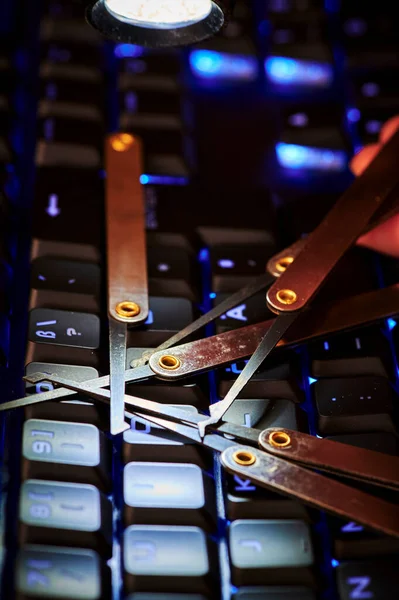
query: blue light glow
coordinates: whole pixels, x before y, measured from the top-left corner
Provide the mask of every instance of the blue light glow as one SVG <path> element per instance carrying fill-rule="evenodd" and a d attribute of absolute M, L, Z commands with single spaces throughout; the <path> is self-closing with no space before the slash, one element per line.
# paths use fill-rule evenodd
<path fill-rule="evenodd" d="M 217 79 L 246 81 L 246 82 L 255 80 L 258 75 L 258 64 L 256 58 L 251 56 L 233 55 L 207 50 L 195 50 L 190 53 L 189 60 L 191 70 L 194 76 L 203 79 Z"/>
<path fill-rule="evenodd" d="M 216 293 L 212 292 L 210 293 L 209 294 L 209 298 L 211 299 L 215 299 L 216 297 Z"/>
<path fill-rule="evenodd" d="M 119 44 L 115 46 L 114 53 L 117 58 L 126 58 L 137 57 L 142 56 L 144 52 L 144 48 L 133 44 L 123 43 L 125 44 Z"/>
<path fill-rule="evenodd" d="M 143 185 L 168 185 L 183 186 L 188 184 L 188 178 L 176 176 L 156 175 L 142 174 L 140 177 L 140 183 Z"/>
<path fill-rule="evenodd" d="M 313 61 L 301 60 L 283 57 L 268 57 L 265 61 L 265 67 L 266 75 L 270 81 L 277 84 L 290 85 L 299 85 L 323 88 L 327 87 L 332 83 L 333 77 L 333 69 L 328 63 L 320 63 Z"/>
<path fill-rule="evenodd" d="M 206 248 L 204 248 L 200 250 L 199 255 L 199 261 L 202 262 L 207 262 L 209 259 L 209 250 Z"/>
<path fill-rule="evenodd" d="M 295 169 L 309 169 L 323 171 L 332 171 L 336 172 L 345 170 L 347 166 L 347 156 L 345 151 L 303 146 L 294 144 L 278 143 L 276 149 L 278 163 L 284 168 Z"/>
<path fill-rule="evenodd" d="M 388 318 L 387 321 L 389 329 L 390 330 L 392 330 L 397 324 L 397 323 L 394 319 L 390 318 Z"/>
<path fill-rule="evenodd" d="M 360 120 L 361 116 L 359 109 L 355 108 L 351 108 L 347 110 L 347 117 L 348 121 L 353 122 L 357 122 Z"/>
<path fill-rule="evenodd" d="M 338 567 L 340 563 L 336 559 L 332 559 L 331 562 L 332 567 L 334 568 Z"/>
<path fill-rule="evenodd" d="M 310 377 L 308 377 L 308 381 L 309 385 L 311 385 L 316 382 L 317 382 L 317 379 Z"/>

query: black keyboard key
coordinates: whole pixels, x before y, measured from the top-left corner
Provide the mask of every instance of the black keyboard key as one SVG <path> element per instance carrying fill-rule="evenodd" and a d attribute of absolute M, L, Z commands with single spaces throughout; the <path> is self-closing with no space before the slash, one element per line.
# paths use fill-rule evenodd
<path fill-rule="evenodd" d="M 347 559 L 356 559 L 366 557 L 371 557 L 394 554 L 399 552 L 399 540 L 378 534 L 370 530 L 355 522 L 348 521 L 337 519 L 333 517 L 328 517 L 329 527 L 333 541 L 333 547 L 334 555 L 338 560 Z"/>
<path fill-rule="evenodd" d="M 205 469 L 210 463 L 210 454 L 205 449 L 186 438 L 181 437 L 173 432 L 168 431 L 139 417 L 136 417 L 130 420 L 130 429 L 123 433 L 123 458 L 125 463 L 136 461 L 187 463 L 195 464 Z M 187 411 L 198 414 L 197 409 L 192 406 L 180 405 L 180 407 Z M 138 397 L 142 397 L 140 393 Z"/>
<path fill-rule="evenodd" d="M 241 304 L 229 310 L 215 321 L 216 325 L 216 332 L 221 333 L 247 325 L 275 318 L 275 315 L 267 308 L 264 292 L 259 292 Z M 213 301 L 215 307 L 231 295 L 224 293 L 217 293 Z"/>
<path fill-rule="evenodd" d="M 75 261 L 64 260 L 60 258 L 52 257 L 42 257 L 34 260 L 31 264 L 31 287 L 40 290 L 52 290 L 70 293 L 86 294 L 98 296 L 100 290 L 100 269 L 97 264 Z"/>
<path fill-rule="evenodd" d="M 211 480 L 197 465 L 191 464 L 139 462 L 132 462 L 124 467 L 124 484 L 125 520 L 126 524 L 156 524 L 191 525 L 197 526 L 211 531 L 214 527 L 215 508 L 214 503 L 214 492 Z"/>
<path fill-rule="evenodd" d="M 102 213 L 103 184 L 96 169 L 68 168 L 62 166 L 62 168 L 38 168 L 36 175 L 35 198 L 35 208 L 33 218 L 33 236 L 41 240 L 55 240 L 72 244 L 82 244 L 100 247 L 104 221 Z M 79 153 L 75 153 L 77 160 L 79 160 Z"/>
<path fill-rule="evenodd" d="M 283 399 L 298 403 L 302 401 L 302 393 L 300 389 L 296 375 L 299 375 L 298 370 L 298 365 L 295 361 L 295 356 L 293 355 L 287 359 L 281 358 L 285 362 L 271 362 L 268 358 L 265 363 L 265 367 L 261 366 L 242 391 L 238 397 L 247 399 Z M 238 363 L 234 363 L 220 371 L 221 377 L 218 390 L 220 398 L 224 397 L 232 386 L 235 380 L 246 364 L 245 360 Z"/>
<path fill-rule="evenodd" d="M 270 246 L 260 246 L 247 244 L 249 245 L 236 246 L 238 245 L 218 245 L 211 249 L 212 289 L 214 293 L 225 292 L 231 293 L 238 290 L 243 287 L 255 277 L 265 272 L 268 259 L 272 256 L 274 249 Z"/>
<path fill-rule="evenodd" d="M 392 557 L 359 562 L 349 562 L 339 565 L 336 570 L 337 581 L 339 596 L 340 600 L 368 599 L 377 600 L 396 600 L 397 596 L 397 576 L 399 568 L 399 562 L 396 556 Z"/>
<path fill-rule="evenodd" d="M 128 331 L 128 347 L 136 347 L 145 346 L 150 347 L 158 345 L 182 329 L 194 320 L 193 310 L 191 302 L 185 298 L 169 297 L 150 297 L 149 302 L 150 309 L 148 318 L 144 326 Z"/>
<path fill-rule="evenodd" d="M 191 592 L 202 593 L 215 589 L 209 580 L 214 557 L 210 555 L 207 540 L 203 531 L 196 527 L 132 525 L 125 530 L 123 544 L 125 579 L 127 591 Z"/>
<path fill-rule="evenodd" d="M 60 102 L 61 101 L 43 100 L 39 103 L 38 114 L 38 137 L 47 142 L 58 142 L 84 144 L 90 144 L 101 147 L 104 135 L 103 119 L 100 110 L 94 105 Z"/>
<path fill-rule="evenodd" d="M 318 416 L 318 424 L 321 434 L 326 435 L 380 431 L 393 432 L 394 426 L 392 421 L 393 403 L 393 391 L 388 380 L 382 377 L 359 377 L 357 378 L 335 379 L 322 379 L 313 384 L 313 388 Z"/>
<path fill-rule="evenodd" d="M 154 296 L 178 296 L 187 298 L 193 302 L 198 300 L 197 281 L 195 281 L 194 272 L 193 257 L 189 250 L 183 247 L 168 245 L 149 245 L 147 252 L 148 270 L 150 294 Z"/>
<path fill-rule="evenodd" d="M 67 483 L 54 481 L 26 480 L 21 487 L 19 502 L 20 543 L 51 544 L 56 540 L 57 544 L 95 549 L 105 555 L 110 556 L 111 532 L 111 507 L 109 501 L 93 485 Z"/>
<path fill-rule="evenodd" d="M 181 119 L 177 116 L 163 113 L 159 114 L 147 113 L 138 113 L 122 112 L 119 121 L 119 128 L 124 131 L 128 131 L 138 135 L 143 141 L 143 146 L 147 155 L 152 153 L 159 154 L 163 154 L 175 153 L 181 155 L 183 148 L 183 125 Z"/>
<path fill-rule="evenodd" d="M 100 320 L 96 315 L 48 309 L 36 309 L 30 312 L 29 331 L 29 337 L 30 341 L 43 344 L 57 345 L 95 350 L 99 347 L 100 335 Z"/>
<path fill-rule="evenodd" d="M 309 528 L 304 522 L 297 520 L 242 520 L 231 523 L 229 530 L 229 542 L 232 567 L 232 577 L 234 585 L 279 584 L 300 584 L 309 585 L 313 584 L 312 566 L 314 561 L 311 537 Z"/>
<path fill-rule="evenodd" d="M 111 458 L 110 448 L 104 435 L 93 425 L 78 423 L 67 423 L 62 421 L 34 419 L 29 419 L 24 424 L 23 428 L 22 451 L 23 458 L 22 467 L 22 478 L 27 479 L 43 479 L 47 480 L 56 479 L 60 481 L 71 481 L 91 484 L 105 491 L 110 490 Z"/>
<path fill-rule="evenodd" d="M 140 592 L 138 593 L 134 593 L 128 596 L 126 600 L 207 600 L 204 595 L 196 594 L 170 594 L 146 592 Z"/>
<path fill-rule="evenodd" d="M 118 63 L 120 75 L 120 81 L 124 81 L 123 73 L 128 74 L 130 77 L 134 75 L 137 79 L 144 80 L 158 76 L 166 76 L 169 81 L 174 81 L 175 85 L 181 68 L 180 56 L 178 52 L 172 50 L 168 52 L 164 50 L 160 52 L 151 52 L 139 57 L 121 57 Z M 117 57 L 120 53 L 118 47 L 115 52 Z"/>
<path fill-rule="evenodd" d="M 104 600 L 109 592 L 110 574 L 107 567 L 101 564 L 99 555 L 94 551 L 75 548 L 66 549 L 54 546 L 28 545 L 22 548 L 17 555 L 15 577 L 15 584 L 17 595 L 17 600 L 27 600 L 31 598 L 46 598 L 72 600 Z"/>
<path fill-rule="evenodd" d="M 232 600 L 316 600 L 316 597 L 313 591 L 304 587 L 280 587 L 271 586 L 267 587 L 260 587 L 242 588 L 232 596 Z"/>
<path fill-rule="evenodd" d="M 225 419 L 227 422 L 254 428 L 261 430 L 271 427 L 280 427 L 293 430 L 301 429 L 299 428 L 297 409 L 293 402 L 289 400 L 245 399 L 236 399 L 232 406 L 228 410 L 225 415 Z"/>
<path fill-rule="evenodd" d="M 58 375 L 79 382 L 86 381 L 98 377 L 98 371 L 92 367 L 68 365 L 51 363 L 32 362 L 26 365 L 25 370 L 25 375 L 31 375 L 38 372 Z M 44 381 L 34 384 L 27 382 L 25 384 L 25 391 L 27 395 L 44 392 L 54 389 L 53 384 L 47 381 Z M 83 396 L 76 395 L 74 399 L 79 398 L 84 400 Z"/>
<path fill-rule="evenodd" d="M 340 377 L 371 375 L 386 377 L 392 376 L 393 369 L 392 358 L 388 340 L 379 326 L 371 326 L 366 328 L 332 336 L 327 339 L 317 340 L 309 345 L 309 354 L 312 361 L 311 366 L 311 375 L 316 378 L 323 377 Z"/>
<path fill-rule="evenodd" d="M 328 439 L 361 448 L 384 453 L 389 455 L 396 456 L 399 454 L 399 447 L 397 437 L 394 433 L 389 433 L 386 432 L 382 433 L 373 433 L 349 434 L 330 436 Z"/>
<path fill-rule="evenodd" d="M 140 114 L 145 113 L 150 114 L 159 113 L 176 115 L 180 115 L 181 109 L 181 105 L 179 84 L 171 77 L 147 75 L 149 76 L 138 76 L 133 73 L 120 74 L 118 85 L 120 110 L 130 114 Z"/>
<path fill-rule="evenodd" d="M 101 169 L 101 158 L 100 151 L 96 146 L 87 144 L 73 143 L 39 140 L 37 145 L 36 154 L 36 162 L 39 167 L 46 168 L 64 167 L 66 168 L 70 167 L 78 171 L 85 169 Z"/>

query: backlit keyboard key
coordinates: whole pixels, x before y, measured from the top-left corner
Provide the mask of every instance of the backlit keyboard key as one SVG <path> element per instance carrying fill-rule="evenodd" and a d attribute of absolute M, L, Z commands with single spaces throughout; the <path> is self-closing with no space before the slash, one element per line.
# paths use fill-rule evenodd
<path fill-rule="evenodd" d="M 101 113 L 97 106 L 93 105 L 61 102 L 62 101 L 42 100 L 39 105 L 38 112 L 38 137 L 48 142 L 54 141 L 67 143 L 90 144 L 100 146 L 104 135 L 103 130 L 103 121 Z"/>
<path fill-rule="evenodd" d="M 271 427 L 280 427 L 295 430 L 299 429 L 297 410 L 294 403 L 290 400 L 244 399 L 237 399 L 224 415 L 227 422 L 254 428 L 261 430 Z"/>
<path fill-rule="evenodd" d="M 377 534 L 377 533 L 364 527 L 358 523 L 339 519 L 332 517 L 328 517 L 329 528 L 333 541 L 333 552 L 336 559 L 357 559 L 365 557 L 385 556 L 399 552 L 399 540 L 397 539 Z"/>
<path fill-rule="evenodd" d="M 188 439 L 166 430 L 139 417 L 136 417 L 130 420 L 130 429 L 123 433 L 123 457 L 125 463 L 133 461 L 165 462 L 190 463 L 195 464 L 203 468 L 209 465 L 209 455 L 206 449 L 202 448 Z M 185 405 L 178 406 L 186 411 L 198 414 L 196 407 Z M 142 397 L 140 393 L 138 397 Z"/>
<path fill-rule="evenodd" d="M 323 435 L 347 433 L 382 431 L 393 432 L 394 428 L 392 420 L 393 404 L 393 391 L 388 380 L 382 377 L 357 377 L 359 378 L 322 379 L 313 384 L 313 388 L 318 414 L 318 423 L 320 431 Z"/>
<path fill-rule="evenodd" d="M 185 525 L 193 525 L 212 531 L 215 508 L 212 503 L 214 492 L 211 480 L 197 465 L 165 463 L 132 462 L 124 467 L 124 486 L 125 520 L 127 524 L 140 523 Z"/>
<path fill-rule="evenodd" d="M 227 292 L 231 293 L 238 290 L 251 281 L 251 279 L 265 272 L 267 262 L 273 253 L 273 248 L 269 246 L 253 246 L 249 245 L 236 246 L 220 245 L 211 249 L 212 289 L 216 293 L 221 292 Z"/>
<path fill-rule="evenodd" d="M 23 459 L 22 473 L 24 479 L 56 479 L 62 481 L 73 481 L 79 483 L 88 483 L 107 491 L 110 486 L 110 450 L 104 436 L 94 425 L 35 419 L 30 419 L 24 423 L 22 447 Z"/>
<path fill-rule="evenodd" d="M 339 596 L 339 600 L 369 599 L 376 600 L 397 600 L 397 579 L 399 567 L 399 559 L 394 555 L 383 559 L 376 559 L 368 561 L 343 563 L 337 567 L 336 572 L 337 581 Z"/>
<path fill-rule="evenodd" d="M 40 97 L 53 101 L 71 102 L 76 101 L 76 89 L 79 88 L 79 101 L 94 105 L 102 109 L 104 104 L 103 74 L 98 68 L 79 65 L 61 64 L 55 64 L 48 61 L 41 63 L 39 71 L 40 79 L 39 84 L 40 88 Z"/>
<path fill-rule="evenodd" d="M 244 326 L 271 319 L 275 316 L 267 307 L 265 300 L 265 292 L 260 292 L 249 298 L 241 304 L 229 310 L 215 321 L 216 325 L 216 332 L 221 333 Z M 214 296 L 213 306 L 216 306 L 231 295 L 224 293 L 219 293 Z"/>
<path fill-rule="evenodd" d="M 209 580 L 214 557 L 209 555 L 207 540 L 203 531 L 196 527 L 162 526 L 154 526 L 134 525 L 127 528 L 124 533 L 123 550 L 126 587 L 128 591 L 190 592 L 205 593 L 215 589 Z"/>
<path fill-rule="evenodd" d="M 29 598 L 79 600 L 97 600 L 105 598 L 109 583 L 109 574 L 101 564 L 99 556 L 93 551 L 74 548 L 65 549 L 60 547 L 35 545 L 27 545 L 20 550 L 17 557 L 15 577 L 15 584 L 17 592 L 17 600 L 25 600 Z"/>
<path fill-rule="evenodd" d="M 150 347 L 158 345 L 182 329 L 187 325 L 193 321 L 193 308 L 191 302 L 185 298 L 169 297 L 150 297 L 149 303 L 150 307 L 149 316 L 144 326 L 128 331 L 128 347 L 136 347 L 145 346 Z"/>
<path fill-rule="evenodd" d="M 268 587 L 260 587 L 242 588 L 232 596 L 232 600 L 316 600 L 316 597 L 313 591 L 304 587 L 279 587 L 272 586 Z"/>
<path fill-rule="evenodd" d="M 313 580 L 311 569 L 314 560 L 309 527 L 304 522 L 297 520 L 240 520 L 232 523 L 229 529 L 229 540 L 233 582 L 235 585 L 278 584 L 312 584 Z"/>
<path fill-rule="evenodd" d="M 19 503 L 20 543 L 35 543 L 52 544 L 56 540 L 57 544 L 68 545 L 95 549 L 103 554 L 109 555 L 111 539 L 111 514 L 109 502 L 93 485 L 66 483 L 54 481 L 26 480 L 22 485 L 20 493 Z"/>
<path fill-rule="evenodd" d="M 99 265 L 92 263 L 64 260 L 61 258 L 47 256 L 35 259 L 31 264 L 31 287 L 35 289 L 60 291 L 64 292 L 94 295 L 98 295 L 100 290 L 100 280 L 101 274 Z"/>
<path fill-rule="evenodd" d="M 30 312 L 29 337 L 30 341 L 38 343 L 90 349 L 94 350 L 99 347 L 100 324 L 99 318 L 96 315 L 48 309 L 36 309 Z"/>

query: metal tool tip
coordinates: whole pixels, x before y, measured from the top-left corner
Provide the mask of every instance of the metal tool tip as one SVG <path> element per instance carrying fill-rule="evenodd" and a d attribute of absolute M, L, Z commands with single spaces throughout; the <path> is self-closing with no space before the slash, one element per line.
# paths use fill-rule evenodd
<path fill-rule="evenodd" d="M 52 375 L 48 374 L 38 372 L 33 374 L 25 375 L 23 378 L 24 381 L 34 384 L 42 381 L 49 380 L 50 376 Z"/>

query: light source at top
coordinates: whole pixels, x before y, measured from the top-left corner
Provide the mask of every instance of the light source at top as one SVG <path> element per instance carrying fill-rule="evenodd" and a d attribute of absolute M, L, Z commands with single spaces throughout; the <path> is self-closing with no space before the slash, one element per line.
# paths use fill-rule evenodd
<path fill-rule="evenodd" d="M 223 25 L 227 11 L 221 0 L 98 0 L 87 9 L 86 15 L 90 24 L 108 38 L 118 42 L 124 42 L 146 47 L 157 48 L 187 45 L 201 41 L 217 33 Z M 232 4 L 235 0 L 228 0 L 226 4 Z"/>

